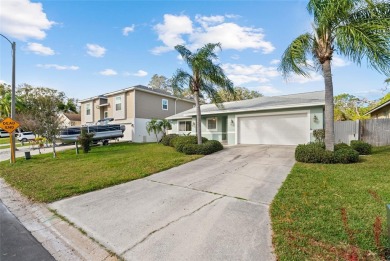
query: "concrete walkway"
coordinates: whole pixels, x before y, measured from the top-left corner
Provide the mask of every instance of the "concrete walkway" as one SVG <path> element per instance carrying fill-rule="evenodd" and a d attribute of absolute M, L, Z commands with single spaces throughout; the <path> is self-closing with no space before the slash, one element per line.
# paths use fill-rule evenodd
<path fill-rule="evenodd" d="M 37 155 L 39 154 L 39 150 L 37 148 L 33 149 L 28 146 L 23 146 L 25 147 L 19 147 L 15 152 L 15 157 L 18 158 L 25 157 L 25 152 L 30 152 L 31 156 Z M 0 146 L 0 161 L 3 161 L 10 160 L 10 148 L 4 149 L 3 150 Z M 56 147 L 56 151 L 58 152 L 69 149 L 74 149 L 76 145 L 70 144 L 72 145 L 61 145 Z M 41 154 L 52 153 L 52 148 L 51 146 L 49 147 L 45 147 L 40 150 Z"/>
<path fill-rule="evenodd" d="M 236 146 L 227 148 L 220 152 L 172 169 L 139 180 L 56 202 L 48 206 L 81 228 L 91 237 L 126 260 L 273 260 L 269 211 L 269 205 L 295 162 L 293 146 Z"/>

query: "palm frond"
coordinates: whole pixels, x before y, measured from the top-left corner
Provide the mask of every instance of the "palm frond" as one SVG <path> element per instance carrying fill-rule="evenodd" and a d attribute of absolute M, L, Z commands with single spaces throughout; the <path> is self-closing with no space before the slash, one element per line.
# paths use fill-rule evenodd
<path fill-rule="evenodd" d="M 177 50 L 185 62 L 190 66 L 192 58 L 193 55 L 191 51 L 186 48 L 185 46 L 181 45 L 176 45 L 174 48 Z"/>
<path fill-rule="evenodd" d="M 178 69 L 171 79 L 171 86 L 174 93 L 178 93 L 181 94 L 184 90 L 188 88 L 192 90 L 191 86 L 193 81 L 192 76 L 188 73 L 180 69 Z"/>
<path fill-rule="evenodd" d="M 312 34 L 307 33 L 297 37 L 287 48 L 282 56 L 281 63 L 278 69 L 282 73 L 283 77 L 288 78 L 291 72 L 308 77 L 309 75 L 307 68 L 312 67 L 308 63 L 308 54 L 311 53 L 314 46 L 314 40 Z"/>

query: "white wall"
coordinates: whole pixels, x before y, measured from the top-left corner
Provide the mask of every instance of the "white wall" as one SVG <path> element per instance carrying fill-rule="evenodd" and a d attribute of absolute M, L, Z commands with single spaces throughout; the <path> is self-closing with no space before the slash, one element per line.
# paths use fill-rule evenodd
<path fill-rule="evenodd" d="M 146 130 L 146 124 L 152 119 L 147 119 L 135 118 L 134 127 L 134 133 L 132 141 L 135 142 L 156 142 L 156 137 L 154 133 L 152 133 L 149 135 Z M 158 136 L 160 140 L 162 136 L 162 133 L 159 133 Z"/>

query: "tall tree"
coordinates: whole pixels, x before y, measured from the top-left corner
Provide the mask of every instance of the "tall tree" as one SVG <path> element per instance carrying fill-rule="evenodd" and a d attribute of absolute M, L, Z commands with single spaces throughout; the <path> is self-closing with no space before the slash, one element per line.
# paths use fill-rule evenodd
<path fill-rule="evenodd" d="M 154 74 L 148 84 L 148 86 L 154 89 L 161 89 L 170 92 L 172 92 L 172 90 L 170 86 L 170 82 L 169 79 L 162 75 Z"/>
<path fill-rule="evenodd" d="M 218 89 L 218 93 L 222 101 L 225 102 L 235 101 L 251 99 L 261 97 L 263 96 L 260 92 L 252 90 L 247 89 L 249 88 L 241 87 L 234 87 L 233 89 L 233 93 L 227 91 L 223 89 Z"/>
<path fill-rule="evenodd" d="M 181 92 L 186 89 L 189 89 L 193 95 L 196 106 L 196 126 L 197 140 L 198 144 L 202 144 L 201 127 L 201 114 L 199 98 L 202 92 L 208 96 L 213 103 L 220 104 L 221 100 L 216 88 L 217 86 L 230 92 L 233 92 L 233 84 L 225 75 L 220 65 L 213 63 L 218 57 L 214 50 L 217 48 L 221 49 L 221 43 L 214 44 L 210 43 L 204 46 L 193 53 L 184 46 L 180 45 L 175 46 L 175 48 L 179 53 L 192 72 L 187 72 L 181 69 L 178 69 L 172 79 L 172 87 L 174 91 Z"/>
<path fill-rule="evenodd" d="M 321 70 L 324 78 L 325 86 L 325 140 L 326 150 L 334 150 L 334 125 L 333 84 L 331 68 L 331 63 L 334 51 L 359 65 L 365 57 L 370 66 L 379 71 L 389 75 L 390 69 L 390 2 L 386 1 L 364 0 L 310 0 L 307 7 L 310 14 L 313 15 L 312 32 L 303 34 L 297 37 L 287 48 L 282 57 L 281 64 L 279 68 L 284 76 L 288 77 L 291 72 L 308 77 L 309 75 L 309 70 L 314 68 L 310 64 L 308 57 L 311 56 L 315 63 L 314 69 Z"/>
<path fill-rule="evenodd" d="M 55 143 L 56 137 L 59 133 L 62 122 L 59 116 L 60 109 L 60 105 L 64 103 L 65 97 L 64 93 L 48 88 L 38 87 L 40 88 L 32 88 L 31 86 L 28 86 L 19 92 L 23 93 L 23 98 L 27 109 L 20 115 L 20 119 L 22 127 L 28 129 L 45 138 L 53 144 L 53 157 L 56 157 Z"/>
<path fill-rule="evenodd" d="M 363 119 L 369 117 L 364 115 L 368 110 L 368 109 L 374 102 L 364 98 L 360 98 L 353 95 L 348 94 L 344 93 L 334 97 L 334 118 L 336 121 L 353 120 Z"/>

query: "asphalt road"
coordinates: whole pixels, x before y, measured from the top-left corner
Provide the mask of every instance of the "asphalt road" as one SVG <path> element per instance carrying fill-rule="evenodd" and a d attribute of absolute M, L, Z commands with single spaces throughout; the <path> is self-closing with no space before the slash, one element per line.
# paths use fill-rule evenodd
<path fill-rule="evenodd" d="M 19 221 L 6 207 L 0 199 L 0 261 L 35 261 L 39 260 L 42 261 L 55 260 L 48 252 L 31 234 Z"/>

